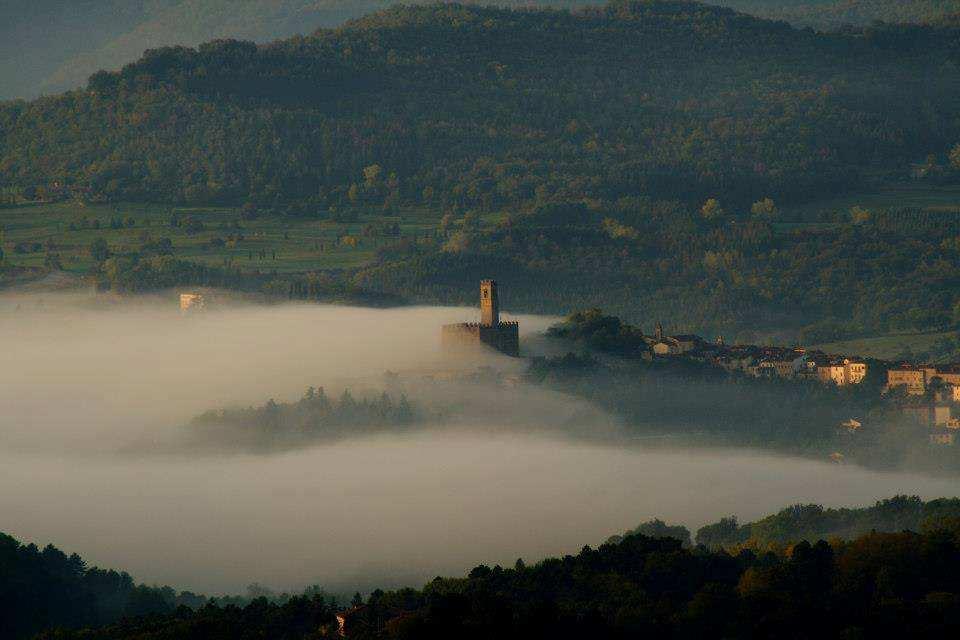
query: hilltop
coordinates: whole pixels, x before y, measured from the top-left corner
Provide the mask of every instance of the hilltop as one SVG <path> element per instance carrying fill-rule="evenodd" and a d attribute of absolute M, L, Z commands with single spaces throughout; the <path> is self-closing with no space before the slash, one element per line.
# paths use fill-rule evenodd
<path fill-rule="evenodd" d="M 430 4 L 424 0 L 253 0 L 73 0 L 67 7 L 61 2 L 42 0 L 0 8 L 0 99 L 33 98 L 83 86 L 90 75 L 101 69 L 113 71 L 139 58 L 147 49 L 165 46 L 194 46 L 218 38 L 238 38 L 264 43 L 297 35 L 307 35 L 319 28 L 333 28 L 365 14 L 399 4 Z M 766 18 L 785 20 L 796 25 L 832 30 L 846 25 L 865 26 L 877 21 L 913 23 L 931 23 L 960 13 L 960 3 L 955 0 L 810 0 L 799 3 L 776 0 L 717 0 L 709 2 Z M 566 9 L 603 4 L 602 0 L 480 0 L 463 3 L 518 8 L 538 6 Z"/>
<path fill-rule="evenodd" d="M 193 46 L 217 38 L 239 38 L 263 43 L 296 35 L 307 35 L 319 28 L 335 28 L 347 21 L 396 4 L 430 4 L 423 0 L 274 0 L 74 0 L 68 4 L 49 0 L 0 7 L 0 99 L 29 98 L 84 86 L 88 77 L 100 69 L 115 70 L 140 57 L 147 49 L 172 45 Z M 709 2 L 767 18 L 785 20 L 795 25 L 834 30 L 844 25 L 864 26 L 876 21 L 920 23 L 937 21 L 960 13 L 960 2 L 953 0 L 809 0 L 799 3 L 780 0 L 717 0 Z M 566 9 L 603 4 L 602 0 L 481 0 L 463 3 L 519 8 L 540 6 Z"/>
<path fill-rule="evenodd" d="M 148 49 L 164 46 L 193 46 L 218 38 L 236 38 L 262 42 L 308 34 L 319 28 L 337 27 L 350 20 L 399 2 L 392 0 L 73 0 L 68 4 L 55 0 L 39 0 L 29 3 L 11 3 L 9 7 L 0 9 L 0 100 L 54 93 L 83 86 L 90 75 L 101 69 L 113 71 L 137 59 Z M 566 7 L 599 2 L 568 0 L 543 0 L 543 5 Z M 492 0 L 478 3 L 505 6 L 526 6 L 531 3 L 515 0 Z"/>

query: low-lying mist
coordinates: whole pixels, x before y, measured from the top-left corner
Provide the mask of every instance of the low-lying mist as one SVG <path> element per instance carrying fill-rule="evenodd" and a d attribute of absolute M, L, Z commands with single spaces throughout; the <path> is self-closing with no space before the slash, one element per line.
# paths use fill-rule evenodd
<path fill-rule="evenodd" d="M 50 542 L 102 566 L 123 568 L 140 580 L 210 593 L 239 592 L 252 581 L 286 590 L 317 582 L 332 590 L 420 583 L 438 574 L 458 574 L 479 563 L 506 563 L 571 552 L 656 516 L 694 528 L 730 514 L 753 519 L 797 501 L 853 506 L 903 492 L 929 497 L 958 494 L 958 482 L 730 450 L 692 451 L 610 446 L 554 435 L 615 428 L 614 422 L 584 402 L 528 386 L 423 380 L 450 367 L 439 352 L 439 326 L 476 317 L 472 309 L 424 308 L 378 310 L 308 305 L 257 305 L 221 300 L 204 314 L 181 316 L 173 297 L 116 301 L 105 297 L 43 295 L 0 298 L 0 323 L 5 365 L 0 372 L 0 514 L 0 529 L 25 541 Z M 297 400 L 308 386 L 323 387 L 333 396 L 345 388 L 378 390 L 390 380 L 385 371 L 401 372 L 400 390 L 418 401 L 444 407 L 457 417 L 397 433 L 385 432 L 256 454 L 227 442 L 193 442 L 183 434 L 192 417 L 215 408 Z M 524 361 L 490 356 L 481 362 L 509 375 L 523 372 Z M 522 332 L 541 332 L 553 319 L 520 316 Z"/>
<path fill-rule="evenodd" d="M 0 335 L 5 336 L 4 358 L 7 365 L 0 372 L 0 403 L 4 408 L 0 444 L 3 448 L 99 452 L 133 448 L 146 449 L 151 441 L 166 450 L 179 429 L 198 413 L 222 407 L 258 405 L 271 398 L 281 401 L 298 399 L 308 386 L 324 386 L 334 394 L 349 386 L 376 388 L 387 371 L 401 372 L 412 384 L 422 375 L 464 365 L 443 360 L 439 348 L 439 329 L 444 323 L 475 319 L 472 309 L 440 308 L 408 308 L 387 310 L 311 305 L 253 305 L 221 298 L 208 312 L 183 316 L 172 296 L 121 301 L 80 295 L 43 295 L 0 298 Z M 472 366 L 491 365 L 505 371 L 521 372 L 523 362 L 490 354 L 473 362 Z M 523 399 L 535 416 L 556 405 L 557 397 L 541 403 L 528 395 Z M 519 317 L 525 331 L 539 332 L 550 322 L 547 318 Z M 512 413 L 524 415 L 519 402 Z"/>

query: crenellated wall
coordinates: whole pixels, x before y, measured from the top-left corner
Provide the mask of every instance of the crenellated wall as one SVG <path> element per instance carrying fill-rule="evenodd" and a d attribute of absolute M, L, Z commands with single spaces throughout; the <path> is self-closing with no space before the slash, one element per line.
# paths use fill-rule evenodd
<path fill-rule="evenodd" d="M 490 326 L 480 323 L 462 323 L 443 326 L 441 335 L 442 345 L 445 351 L 449 352 L 476 350 L 485 346 L 510 356 L 519 357 L 519 326 L 517 322 L 501 322 L 495 326 Z"/>

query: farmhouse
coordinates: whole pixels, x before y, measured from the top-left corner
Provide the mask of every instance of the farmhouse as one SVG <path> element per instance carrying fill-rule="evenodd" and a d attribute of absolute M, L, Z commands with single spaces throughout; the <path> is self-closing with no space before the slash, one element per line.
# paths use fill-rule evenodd
<path fill-rule="evenodd" d="M 182 313 L 191 313 L 205 310 L 206 304 L 203 295 L 198 293 L 184 293 L 180 295 L 180 309 Z"/>

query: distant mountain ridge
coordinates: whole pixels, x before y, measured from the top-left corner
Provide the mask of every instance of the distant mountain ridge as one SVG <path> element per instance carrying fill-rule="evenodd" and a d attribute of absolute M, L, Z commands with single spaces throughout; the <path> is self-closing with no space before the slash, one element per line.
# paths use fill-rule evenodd
<path fill-rule="evenodd" d="M 7 43 L 0 72 L 6 81 L 0 91 L 0 98 L 49 94 L 83 85 L 90 74 L 101 69 L 114 70 L 140 56 L 146 49 L 174 45 L 196 45 L 215 38 L 230 37 L 264 42 L 301 33 L 308 33 L 322 26 L 336 26 L 347 19 L 387 6 L 388 0 L 197 0 L 80 0 L 70 4 L 48 0 L 8 7 L 0 34 Z"/>
<path fill-rule="evenodd" d="M 395 7 L 352 21 L 343 27 L 264 46 L 235 41 L 211 42 L 196 49 L 158 48 L 119 73 L 96 73 L 87 92 L 0 109 L 0 166 L 6 187 L 35 187 L 58 177 L 62 183 L 84 185 L 108 197 L 190 202 L 238 202 L 276 198 L 328 205 L 332 191 L 349 189 L 366 166 L 378 164 L 402 179 L 401 199 L 421 199 L 424 187 L 449 194 L 480 169 L 477 158 L 517 164 L 513 180 L 530 180 L 529 186 L 477 186 L 477 194 L 493 189 L 500 202 L 530 201 L 535 184 L 579 177 L 560 190 L 595 197 L 604 191 L 696 200 L 720 193 L 736 198 L 784 195 L 816 184 L 824 190 L 857 174 L 865 165 L 896 167 L 911 159 L 945 151 L 957 140 L 957 78 L 940 62 L 957 58 L 956 30 L 917 28 L 873 32 L 870 38 L 821 36 L 719 8 L 690 2 L 646 0 L 582 9 L 576 14 L 445 5 Z M 457 192 L 464 205 L 475 206 L 483 197 Z"/>
<path fill-rule="evenodd" d="M 84 85 L 89 76 L 100 69 L 115 70 L 141 56 L 146 49 L 177 45 L 192 46 L 221 37 L 265 42 L 338 26 L 351 19 L 400 3 L 400 0 L 72 0 L 68 3 L 55 0 L 39 0 L 29 3 L 12 3 L 0 8 L 0 100 L 55 93 Z M 763 17 L 786 20 L 796 25 L 830 29 L 844 24 L 863 25 L 879 20 L 891 22 L 929 22 L 960 12 L 960 0 L 803 0 L 791 3 L 785 0 L 709 0 L 714 3 Z M 567 9 L 602 4 L 602 0 L 472 0 L 466 3 L 520 8 L 538 6 Z M 405 4 L 428 4 L 430 0 L 406 0 Z"/>
<path fill-rule="evenodd" d="M 960 0 L 714 0 L 717 4 L 766 18 L 784 20 L 798 26 L 825 29 L 835 29 L 848 25 L 856 27 L 868 25 L 876 22 L 899 23 L 934 23 L 960 14 Z"/>
<path fill-rule="evenodd" d="M 194 46 L 220 37 L 266 42 L 295 35 L 307 35 L 319 28 L 339 26 L 348 20 L 397 4 L 399 0 L 73 0 L 69 3 L 55 0 L 40 0 L 30 3 L 11 3 L 0 11 L 0 100 L 56 93 L 84 85 L 91 74 L 102 69 L 113 71 L 138 58 L 148 49 L 174 45 Z M 541 5 L 571 7 L 599 2 L 595 0 L 538 0 Z M 491 0 L 477 3 L 520 7 L 535 4 L 529 0 Z M 414 4 L 425 4 L 422 0 L 407 1 Z"/>

